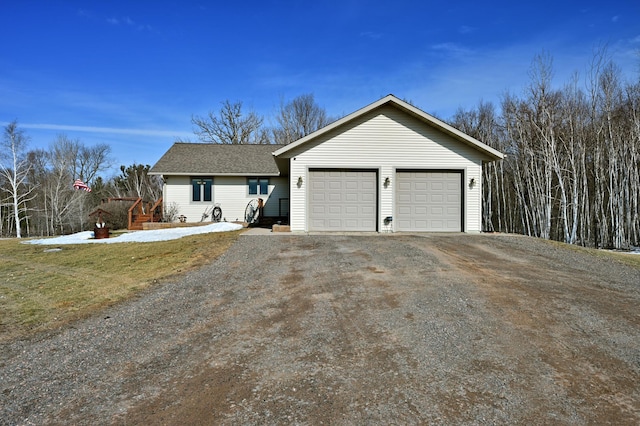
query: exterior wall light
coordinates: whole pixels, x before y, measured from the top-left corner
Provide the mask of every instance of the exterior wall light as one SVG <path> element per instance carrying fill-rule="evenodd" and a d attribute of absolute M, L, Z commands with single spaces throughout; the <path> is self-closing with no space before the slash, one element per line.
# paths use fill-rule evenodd
<path fill-rule="evenodd" d="M 475 187 L 476 183 L 476 179 L 475 178 L 471 178 L 469 183 L 469 187 L 471 188 Z"/>
<path fill-rule="evenodd" d="M 384 181 L 384 186 L 385 188 L 389 186 L 390 182 L 390 178 L 388 177 L 386 177 Z"/>
<path fill-rule="evenodd" d="M 302 186 L 303 182 L 303 180 L 302 176 L 299 176 L 297 182 L 298 187 Z"/>

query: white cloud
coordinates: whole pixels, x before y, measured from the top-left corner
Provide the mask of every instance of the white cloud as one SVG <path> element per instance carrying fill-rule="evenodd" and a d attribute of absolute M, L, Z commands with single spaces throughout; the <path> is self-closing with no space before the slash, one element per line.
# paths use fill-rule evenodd
<path fill-rule="evenodd" d="M 20 127 L 28 129 L 50 130 L 61 131 L 84 132 L 89 133 L 114 134 L 144 136 L 173 137 L 177 137 L 188 138 L 194 134 L 181 131 L 142 129 L 121 128 L 88 126 L 82 126 L 61 124 L 27 123 L 20 123 Z M 9 123 L 0 123 L 3 126 Z"/>
<path fill-rule="evenodd" d="M 382 38 L 382 34 L 380 33 L 369 31 L 365 31 L 360 33 L 360 37 L 367 38 L 373 40 L 377 40 Z"/>
<path fill-rule="evenodd" d="M 456 57 L 454 58 L 463 59 L 472 56 L 474 53 L 474 51 L 470 49 L 460 45 L 456 43 L 448 42 L 436 44 L 429 46 L 432 51 L 441 53 L 447 56 Z"/>
<path fill-rule="evenodd" d="M 106 22 L 112 25 L 118 26 L 122 24 L 132 28 L 138 29 L 136 30 L 140 31 L 146 31 L 153 32 L 153 27 L 148 24 L 139 24 L 128 16 L 125 16 L 120 18 L 112 17 L 106 19 Z"/>
<path fill-rule="evenodd" d="M 461 34 L 468 34 L 473 32 L 477 29 L 476 28 L 464 25 L 463 25 L 458 28 L 458 32 Z"/>
<path fill-rule="evenodd" d="M 93 18 L 93 14 L 89 11 L 84 9 L 81 9 L 77 10 L 77 15 L 86 18 Z"/>

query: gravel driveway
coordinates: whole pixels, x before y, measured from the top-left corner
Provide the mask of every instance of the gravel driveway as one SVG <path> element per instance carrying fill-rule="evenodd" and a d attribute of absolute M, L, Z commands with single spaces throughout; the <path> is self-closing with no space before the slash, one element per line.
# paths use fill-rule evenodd
<path fill-rule="evenodd" d="M 331 236 L 271 235 L 242 237 L 223 257 L 175 281 L 161 283 L 135 299 L 60 331 L 0 346 L 0 424 L 405 424 L 640 424 L 640 271 L 578 251 L 526 237 L 494 235 L 427 235 Z"/>

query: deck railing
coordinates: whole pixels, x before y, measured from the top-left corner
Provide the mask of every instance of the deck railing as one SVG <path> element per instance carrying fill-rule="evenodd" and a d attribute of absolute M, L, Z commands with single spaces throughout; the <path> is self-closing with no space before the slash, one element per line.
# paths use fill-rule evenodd
<path fill-rule="evenodd" d="M 128 210 L 128 229 L 142 229 L 142 223 L 147 222 L 160 222 L 162 219 L 162 198 L 158 199 L 154 204 L 142 200 L 142 198 L 138 198 Z"/>

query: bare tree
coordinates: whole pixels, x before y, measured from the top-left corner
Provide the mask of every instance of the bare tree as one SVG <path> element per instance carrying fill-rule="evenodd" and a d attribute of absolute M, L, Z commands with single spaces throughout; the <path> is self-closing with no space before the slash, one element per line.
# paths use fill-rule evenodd
<path fill-rule="evenodd" d="M 120 197 L 138 197 L 144 200 L 154 201 L 158 199 L 162 196 L 162 181 L 159 175 L 148 175 L 151 165 L 134 164 L 127 167 L 120 165 L 121 174 L 115 177 L 113 181 L 116 195 Z"/>
<path fill-rule="evenodd" d="M 71 140 L 65 135 L 59 135 L 51 146 L 48 154 L 49 166 L 47 178 L 43 183 L 45 187 L 45 202 L 51 211 L 49 226 L 50 232 L 64 234 L 66 225 L 72 225 L 74 217 L 81 217 L 81 205 L 88 195 L 83 191 L 75 191 L 72 186 L 75 179 L 80 177 L 75 174 L 76 163 L 81 147 L 79 140 Z"/>
<path fill-rule="evenodd" d="M 505 231 L 507 218 L 503 216 L 504 210 L 502 206 L 506 201 L 504 165 L 505 161 L 495 161 L 483 165 L 483 189 L 482 224 L 484 231 Z M 500 128 L 497 122 L 498 118 L 493 104 L 481 101 L 476 109 L 465 111 L 460 109 L 455 113 L 452 123 L 456 128 L 488 145 L 501 151 L 505 151 L 500 133 Z"/>
<path fill-rule="evenodd" d="M 5 126 L 0 153 L 0 172 L 5 178 L 8 183 L 16 233 L 17 238 L 22 238 L 21 226 L 22 220 L 26 218 L 21 215 L 27 210 L 26 203 L 32 199 L 32 193 L 35 187 L 33 183 L 28 182 L 27 177 L 31 168 L 31 166 L 25 154 L 28 139 L 22 130 L 18 128 L 17 122 L 14 121 Z"/>
<path fill-rule="evenodd" d="M 577 244 L 600 247 L 623 248 L 640 244 L 640 118 L 640 80 L 633 84 L 624 83 L 616 66 L 600 51 L 595 56 L 588 75 L 586 92 L 580 88 L 577 73 L 559 90 L 551 85 L 552 70 L 550 57 L 544 54 L 536 56 L 532 64 L 528 89 L 524 96 L 504 95 L 501 105 L 501 116 L 492 118 L 491 110 L 483 104 L 471 111 L 459 111 L 452 122 L 456 127 L 506 153 L 504 160 L 484 166 L 483 229 L 515 232 Z"/>
<path fill-rule="evenodd" d="M 194 132 L 202 142 L 222 144 L 248 144 L 264 142 L 260 130 L 263 122 L 263 118 L 252 111 L 245 114 L 242 110 L 242 102 L 231 103 L 228 99 L 222 103 L 222 107 L 218 113 L 209 112 L 207 117 L 192 116 L 192 123 L 196 126 Z"/>
<path fill-rule="evenodd" d="M 101 142 L 100 144 L 88 147 L 80 143 L 76 158 L 75 156 L 73 175 L 74 177 L 82 180 L 88 184 L 92 184 L 98 173 L 111 167 L 112 163 L 110 156 L 111 150 L 110 146 Z"/>
<path fill-rule="evenodd" d="M 280 110 L 276 118 L 278 125 L 273 131 L 275 143 L 282 144 L 289 144 L 329 124 L 333 120 L 328 117 L 326 111 L 315 102 L 313 94 L 303 94 L 295 98 L 291 101 L 285 104 L 281 102 Z"/>

